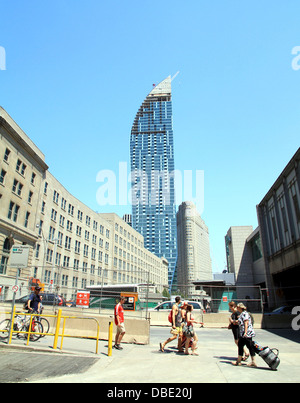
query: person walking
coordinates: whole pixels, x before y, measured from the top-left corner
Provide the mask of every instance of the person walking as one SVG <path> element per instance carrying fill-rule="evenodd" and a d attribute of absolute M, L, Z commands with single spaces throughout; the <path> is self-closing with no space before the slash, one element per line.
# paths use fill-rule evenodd
<path fill-rule="evenodd" d="M 192 355 L 198 355 L 195 351 L 198 347 L 197 348 L 198 337 L 194 329 L 194 328 L 193 324 L 196 323 L 200 324 L 203 322 L 196 322 L 192 314 L 193 308 L 193 306 L 188 304 L 186 308 L 186 312 L 185 323 L 183 330 L 183 334 L 184 334 L 186 338 L 185 345 L 185 349 L 184 353 L 189 356 L 188 348 L 189 350 L 190 342 L 191 344 Z M 184 329 L 187 329 L 187 332 L 185 333 Z"/>
<path fill-rule="evenodd" d="M 173 304 L 172 309 L 172 328 L 170 332 L 173 336 L 168 338 L 165 342 L 161 343 L 160 344 L 160 352 L 164 352 L 165 345 L 171 342 L 177 338 L 178 336 L 178 349 L 181 353 L 183 351 L 182 348 L 181 342 L 182 334 L 182 324 L 181 309 L 179 309 L 179 306 L 181 299 L 178 295 L 175 299 L 175 304 Z"/>
<path fill-rule="evenodd" d="M 229 318 L 229 324 L 228 329 L 231 329 L 232 331 L 235 343 L 238 347 L 239 333 L 239 328 L 238 319 L 240 315 L 240 313 L 237 308 L 237 304 L 233 301 L 232 300 L 229 304 L 229 309 L 230 309 L 232 313 L 230 317 Z M 250 354 L 246 352 L 245 347 L 244 348 L 244 354 L 242 360 L 242 361 L 246 361 L 249 357 Z"/>
<path fill-rule="evenodd" d="M 113 347 L 116 349 L 120 350 L 124 349 L 120 346 L 122 339 L 125 334 L 124 316 L 124 312 L 123 305 L 125 301 L 125 297 L 121 295 L 119 303 L 115 306 L 114 310 L 114 314 L 115 324 L 117 326 L 117 330 L 115 338 L 115 343 Z"/>
<path fill-rule="evenodd" d="M 244 346 L 246 346 L 249 350 L 251 358 L 251 363 L 247 366 L 253 367 L 257 367 L 255 360 L 255 350 L 252 341 L 252 339 L 255 335 L 250 314 L 247 311 L 246 306 L 242 303 L 237 304 L 237 309 L 240 313 L 238 319 L 239 329 L 238 352 L 238 356 L 237 361 L 233 364 L 237 366 L 240 365 L 243 357 Z"/>

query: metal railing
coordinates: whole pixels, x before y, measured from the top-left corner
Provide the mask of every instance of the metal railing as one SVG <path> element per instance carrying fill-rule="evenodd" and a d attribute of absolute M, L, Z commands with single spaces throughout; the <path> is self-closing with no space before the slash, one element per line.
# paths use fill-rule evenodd
<path fill-rule="evenodd" d="M 26 345 L 29 346 L 30 337 L 33 333 L 37 335 L 45 335 L 54 337 L 53 348 L 56 351 L 58 343 L 58 338 L 61 337 L 60 350 L 63 346 L 63 341 L 65 337 L 75 338 L 94 339 L 96 340 L 96 355 L 98 353 L 100 326 L 99 322 L 96 318 L 90 317 L 73 316 L 67 315 L 62 315 L 62 309 L 59 309 L 56 315 L 43 315 L 43 317 L 51 317 L 56 319 L 55 329 L 55 333 L 33 332 L 32 329 L 32 325 L 33 317 L 37 317 L 41 315 L 37 314 L 21 313 L 16 313 L 16 308 L 15 306 L 12 312 L 4 312 L 4 314 L 13 316 L 12 317 L 10 328 L 11 329 L 3 330 L 8 332 L 8 339 L 7 344 L 11 345 L 12 341 L 12 336 L 14 333 L 21 334 L 27 334 L 27 341 Z M 66 319 L 79 320 L 92 320 L 96 322 L 97 326 L 97 331 L 95 336 L 84 335 L 78 336 L 70 334 L 65 334 L 66 324 Z M 23 316 L 30 316 L 28 331 L 20 330 L 14 330 L 14 326 L 16 314 L 20 314 Z M 63 325 L 62 330 L 60 333 L 61 323 L 62 318 L 63 320 Z"/>

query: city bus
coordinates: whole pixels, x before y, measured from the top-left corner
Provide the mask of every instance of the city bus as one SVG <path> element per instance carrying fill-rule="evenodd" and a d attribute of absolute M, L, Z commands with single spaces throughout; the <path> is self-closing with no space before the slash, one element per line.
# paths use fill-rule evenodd
<path fill-rule="evenodd" d="M 131 296 L 134 300 L 134 307 L 131 303 L 129 307 L 129 302 L 132 303 L 132 299 L 128 299 L 126 300 L 124 309 L 129 308 L 128 310 L 138 310 L 145 309 L 147 304 L 147 298 L 150 294 L 154 294 L 156 291 L 156 286 L 152 284 L 113 284 L 109 285 L 91 285 L 86 287 L 86 290 L 90 292 L 90 308 L 100 308 L 109 309 L 113 308 L 118 301 L 121 295 L 127 296 Z M 148 302 L 148 308 L 149 306 L 149 300 Z M 155 302 L 153 306 L 156 306 Z"/>

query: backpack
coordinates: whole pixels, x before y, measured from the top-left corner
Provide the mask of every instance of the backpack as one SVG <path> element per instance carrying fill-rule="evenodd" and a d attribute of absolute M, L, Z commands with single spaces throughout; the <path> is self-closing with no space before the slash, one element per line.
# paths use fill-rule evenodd
<path fill-rule="evenodd" d="M 28 298 L 24 303 L 23 308 L 24 310 L 28 309 L 28 303 L 30 300 L 30 298 Z"/>
<path fill-rule="evenodd" d="M 172 325 L 173 321 L 172 314 L 172 310 L 171 310 L 168 316 L 168 320 Z"/>

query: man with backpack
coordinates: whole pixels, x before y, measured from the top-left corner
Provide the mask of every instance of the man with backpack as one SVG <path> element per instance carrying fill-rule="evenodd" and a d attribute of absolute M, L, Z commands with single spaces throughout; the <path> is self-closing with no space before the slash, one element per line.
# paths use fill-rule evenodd
<path fill-rule="evenodd" d="M 165 345 L 171 342 L 177 338 L 178 336 L 178 348 L 180 352 L 183 352 L 182 345 L 181 346 L 182 330 L 182 319 L 181 312 L 179 306 L 181 299 L 178 295 L 175 299 L 175 304 L 173 304 L 171 314 L 172 324 L 172 328 L 170 332 L 173 336 L 168 338 L 164 343 L 160 343 L 160 351 L 164 352 Z"/>
<path fill-rule="evenodd" d="M 27 303 L 27 307 L 26 307 L 29 311 L 29 312 L 33 311 L 34 312 L 40 312 L 41 298 L 39 294 L 41 289 L 39 286 L 36 286 L 33 294 L 31 294 Z"/>

